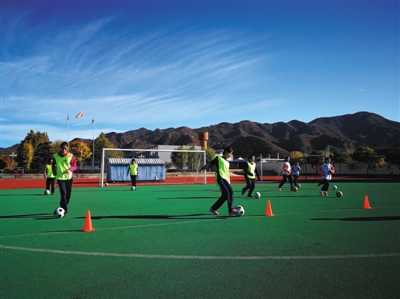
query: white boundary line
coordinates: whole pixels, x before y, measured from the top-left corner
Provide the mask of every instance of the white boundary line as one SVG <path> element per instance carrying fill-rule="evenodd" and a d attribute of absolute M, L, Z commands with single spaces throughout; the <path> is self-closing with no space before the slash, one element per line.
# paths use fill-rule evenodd
<path fill-rule="evenodd" d="M 343 259 L 366 258 L 377 258 L 400 257 L 400 253 L 374 254 L 345 255 L 308 256 L 213 256 L 181 255 L 161 255 L 139 254 L 130 253 L 125 254 L 121 253 L 86 252 L 82 251 L 68 251 L 34 248 L 0 245 L 0 248 L 4 249 L 24 251 L 60 254 L 75 255 L 100 256 L 107 257 L 139 258 L 156 259 L 182 259 L 205 260 L 311 260 L 334 259 Z"/>

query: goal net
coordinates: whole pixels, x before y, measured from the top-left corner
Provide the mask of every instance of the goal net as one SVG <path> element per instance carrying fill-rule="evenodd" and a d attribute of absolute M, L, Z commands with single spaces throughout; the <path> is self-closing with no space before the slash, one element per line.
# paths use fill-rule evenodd
<path fill-rule="evenodd" d="M 160 182 L 172 184 L 206 184 L 206 172 L 201 173 L 201 169 L 206 163 L 206 151 L 189 148 L 179 149 L 132 149 L 110 148 L 103 148 L 101 162 L 100 180 L 99 184 L 102 188 L 105 183 L 130 182 L 131 179 L 128 170 L 132 159 L 134 159 L 138 165 L 139 174 L 137 177 L 137 182 Z"/>

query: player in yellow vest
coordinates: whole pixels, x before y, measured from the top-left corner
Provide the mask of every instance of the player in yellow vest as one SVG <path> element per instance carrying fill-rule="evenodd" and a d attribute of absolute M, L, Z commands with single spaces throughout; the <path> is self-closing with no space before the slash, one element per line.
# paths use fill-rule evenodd
<path fill-rule="evenodd" d="M 257 177 L 260 182 L 260 177 L 257 170 L 257 166 L 255 162 L 255 157 L 251 155 L 252 156 L 249 156 L 244 169 L 245 175 L 246 185 L 242 190 L 242 194 L 243 196 L 248 189 L 249 191 L 247 196 L 252 198 L 252 193 L 255 188 L 255 179 L 256 175 Z"/>
<path fill-rule="evenodd" d="M 65 210 L 65 217 L 68 213 L 68 205 L 70 201 L 72 191 L 73 177 L 73 172 L 77 169 L 76 160 L 72 153 L 68 152 L 68 142 L 62 142 L 60 146 L 60 151 L 52 156 L 54 157 L 52 169 L 58 184 L 60 192 L 60 207 Z"/>
<path fill-rule="evenodd" d="M 45 166 L 44 173 L 44 177 L 46 181 L 46 190 L 49 190 L 49 192 L 51 187 L 51 194 L 54 195 L 55 193 L 55 176 L 52 169 L 53 159 L 54 158 L 49 158 L 48 162 Z"/>
<path fill-rule="evenodd" d="M 136 179 L 139 174 L 138 165 L 135 159 L 132 159 L 130 164 L 129 165 L 127 173 L 128 176 L 130 173 L 132 187 L 135 187 L 135 191 L 136 189 Z"/>
<path fill-rule="evenodd" d="M 201 170 L 207 170 L 213 166 L 217 167 L 216 168 L 215 177 L 217 185 L 219 186 L 221 191 L 221 195 L 216 202 L 212 206 L 209 211 L 215 215 L 219 215 L 218 209 L 220 208 L 225 201 L 227 201 L 228 207 L 228 213 L 231 217 L 237 215 L 237 211 L 234 207 L 234 193 L 232 188 L 230 184 L 230 179 L 229 164 L 228 159 L 233 156 L 233 151 L 230 147 L 226 147 L 223 152 L 223 156 L 218 156 L 210 162 L 203 166 Z"/>

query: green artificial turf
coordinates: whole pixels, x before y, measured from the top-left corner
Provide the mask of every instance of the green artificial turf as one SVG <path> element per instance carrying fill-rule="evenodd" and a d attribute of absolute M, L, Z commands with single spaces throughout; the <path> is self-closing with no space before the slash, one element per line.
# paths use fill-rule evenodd
<path fill-rule="evenodd" d="M 400 291 L 400 185 L 396 183 L 370 183 L 336 183 L 345 196 L 338 199 L 332 189 L 329 197 L 320 197 L 316 183 L 303 183 L 299 191 L 291 193 L 287 185 L 278 193 L 277 184 L 256 184 L 256 190 L 262 194 L 260 199 L 243 197 L 240 192 L 243 185 L 234 185 L 236 205 L 242 205 L 246 211 L 243 217 L 228 217 L 226 203 L 221 207 L 219 217 L 207 211 L 221 194 L 215 185 L 138 186 L 138 191 L 130 191 L 129 187 L 74 188 L 67 218 L 54 219 L 52 212 L 58 205 L 58 189 L 55 196 L 42 196 L 41 189 L 1 190 L 0 220 L 1 236 L 0 242 L 1 266 L 0 298 L 11 298 L 274 298 L 399 298 Z M 89 211 L 94 232 L 82 232 Z M 273 218 L 265 216 L 268 199 L 274 214 Z M 372 209 L 363 209 L 366 195 Z"/>

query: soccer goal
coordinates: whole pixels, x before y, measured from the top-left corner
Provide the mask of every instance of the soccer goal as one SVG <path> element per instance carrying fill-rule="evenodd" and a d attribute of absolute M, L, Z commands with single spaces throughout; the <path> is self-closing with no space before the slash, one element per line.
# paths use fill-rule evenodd
<path fill-rule="evenodd" d="M 139 174 L 136 181 L 155 182 L 161 182 L 175 184 L 206 184 L 206 171 L 201 176 L 201 169 L 206 163 L 206 151 L 202 150 L 192 149 L 188 147 L 183 149 L 161 149 L 157 148 L 149 149 L 132 149 L 110 148 L 103 148 L 102 152 L 100 178 L 99 186 L 103 187 L 104 182 L 126 182 L 130 181 L 130 176 L 126 173 L 133 157 L 139 165 Z"/>

